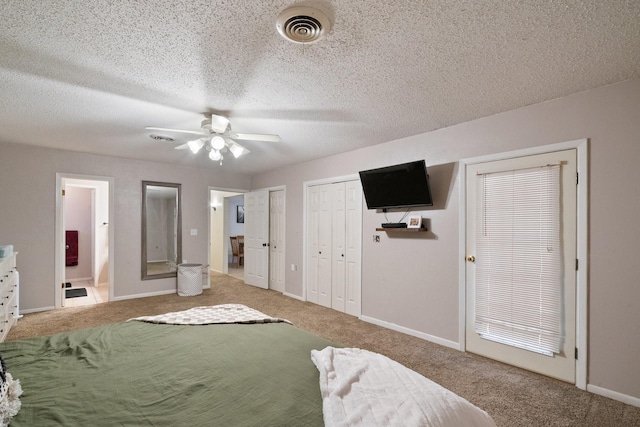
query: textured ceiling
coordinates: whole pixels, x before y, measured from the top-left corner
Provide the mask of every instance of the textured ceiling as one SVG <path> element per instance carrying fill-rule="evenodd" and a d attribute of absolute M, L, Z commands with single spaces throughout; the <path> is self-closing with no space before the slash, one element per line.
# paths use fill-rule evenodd
<path fill-rule="evenodd" d="M 302 2 L 245 0 L 181 1 L 153 0 L 4 0 L 0 12 L 0 141 L 254 173 L 416 134 L 627 79 L 640 77 L 640 0 L 582 1 L 469 1 L 347 0 Z M 243 142 L 252 153 L 238 159 L 226 158 L 222 166 L 187 150 L 177 151 L 173 147 L 192 138 L 175 133 L 176 143 L 153 142 L 144 126 L 197 129 L 206 111 L 227 115 L 235 132 L 280 134 L 280 143 Z M 331 32 L 317 44 L 301 45 L 284 40 L 275 29 L 276 18 L 284 9 L 294 5 L 310 5 L 330 16 Z"/>

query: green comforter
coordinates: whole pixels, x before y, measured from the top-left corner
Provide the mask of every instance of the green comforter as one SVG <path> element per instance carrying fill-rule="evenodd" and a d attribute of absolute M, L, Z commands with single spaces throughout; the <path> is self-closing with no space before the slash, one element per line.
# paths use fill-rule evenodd
<path fill-rule="evenodd" d="M 319 388 L 319 375 L 310 358 L 310 350 L 324 348 L 331 343 L 285 323 L 244 325 L 240 324 L 225 324 L 201 326 L 160 325 L 133 321 L 56 335 L 0 344 L 0 353 L 6 362 L 8 372 L 21 382 L 23 390 L 21 410 L 11 423 L 11 427 L 28 426 L 300 426 L 322 426 L 322 401 Z"/>

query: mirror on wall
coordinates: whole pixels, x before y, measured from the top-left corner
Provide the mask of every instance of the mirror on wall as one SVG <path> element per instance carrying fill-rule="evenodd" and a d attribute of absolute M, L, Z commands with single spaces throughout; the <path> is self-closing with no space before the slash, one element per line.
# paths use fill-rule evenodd
<path fill-rule="evenodd" d="M 182 262 L 181 249 L 181 184 L 146 181 L 142 181 L 142 280 L 147 280 L 177 276 L 177 266 Z"/>

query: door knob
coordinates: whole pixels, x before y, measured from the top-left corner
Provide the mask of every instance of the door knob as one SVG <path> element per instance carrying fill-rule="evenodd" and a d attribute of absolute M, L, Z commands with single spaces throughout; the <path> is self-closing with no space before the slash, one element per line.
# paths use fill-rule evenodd
<path fill-rule="evenodd" d="M 466 257 L 466 261 L 469 262 L 474 263 L 475 261 L 475 256 L 471 255 L 470 255 Z"/>

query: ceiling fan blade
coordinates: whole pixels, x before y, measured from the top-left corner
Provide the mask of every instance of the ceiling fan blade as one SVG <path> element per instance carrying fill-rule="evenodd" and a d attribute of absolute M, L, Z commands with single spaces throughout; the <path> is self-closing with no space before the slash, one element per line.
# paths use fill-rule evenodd
<path fill-rule="evenodd" d="M 188 143 L 187 143 L 174 147 L 174 149 L 179 150 L 187 149 L 189 148 Z"/>
<path fill-rule="evenodd" d="M 223 133 L 227 130 L 229 123 L 229 119 L 223 116 L 215 115 L 216 114 L 211 114 L 211 130 L 217 133 Z"/>
<path fill-rule="evenodd" d="M 145 127 L 146 130 L 155 130 L 171 132 L 182 133 L 198 135 L 210 135 L 210 133 L 202 131 L 196 131 L 184 130 L 167 128 L 155 127 Z"/>
<path fill-rule="evenodd" d="M 246 140 L 268 142 L 280 142 L 280 138 L 279 135 L 265 134 L 256 134 L 242 133 L 238 133 L 232 132 L 234 133 L 227 133 L 227 137 L 228 136 L 234 139 L 242 140 Z"/>

